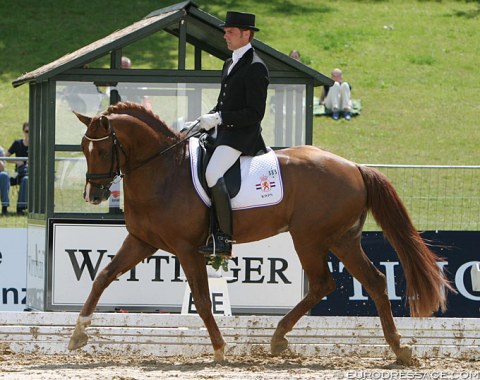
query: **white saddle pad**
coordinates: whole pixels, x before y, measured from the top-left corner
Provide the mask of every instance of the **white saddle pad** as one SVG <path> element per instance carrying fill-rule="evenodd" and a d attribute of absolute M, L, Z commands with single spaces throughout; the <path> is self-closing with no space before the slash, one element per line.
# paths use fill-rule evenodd
<path fill-rule="evenodd" d="M 240 156 L 241 178 L 241 186 L 239 192 L 231 201 L 232 209 L 237 210 L 269 206 L 277 204 L 283 199 L 283 187 L 279 163 L 276 155 L 272 149 L 268 148 L 268 153 L 256 157 L 244 156 Z M 189 150 L 191 162 L 192 180 L 197 193 L 205 204 L 210 207 L 211 201 L 201 184 L 198 175 L 198 157 L 199 143 L 197 138 L 190 138 L 189 143 Z"/>

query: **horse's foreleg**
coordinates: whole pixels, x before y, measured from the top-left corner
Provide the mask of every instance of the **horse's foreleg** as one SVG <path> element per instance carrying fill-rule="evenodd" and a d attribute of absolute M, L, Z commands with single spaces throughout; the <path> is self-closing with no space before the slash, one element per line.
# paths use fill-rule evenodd
<path fill-rule="evenodd" d="M 184 255 L 179 253 L 177 255 L 189 284 L 197 312 L 202 319 L 208 331 L 214 351 L 214 361 L 224 361 L 225 342 L 216 322 L 213 316 L 208 284 L 208 279 L 206 271 L 205 258 L 198 252 Z"/>
<path fill-rule="evenodd" d="M 364 253 L 360 245 L 360 240 L 343 243 L 340 247 L 336 247 L 332 250 L 338 258 L 344 263 L 345 267 L 353 277 L 355 277 L 364 287 L 374 302 L 380 318 L 385 339 L 395 354 L 398 362 L 405 365 L 410 365 L 412 361 L 412 351 L 410 347 L 406 345 L 401 345 L 400 341 L 401 337 L 396 327 L 393 317 L 390 302 L 388 298 L 385 276 L 376 268 Z"/>
<path fill-rule="evenodd" d="M 111 282 L 135 266 L 138 262 L 154 253 L 156 249 L 132 236 L 128 234 L 120 249 L 109 264 L 101 271 L 92 284 L 92 288 L 88 297 L 82 308 L 68 346 L 69 350 L 73 350 L 78 349 L 86 345 L 88 340 L 88 336 L 85 330 L 91 324 L 92 316 L 101 295 Z"/>
<path fill-rule="evenodd" d="M 319 251 L 318 248 L 313 250 L 311 248 L 307 249 L 297 247 L 297 252 L 299 256 L 301 263 L 309 282 L 309 289 L 307 295 L 286 315 L 280 320 L 271 340 L 271 354 L 278 355 L 288 347 L 288 339 L 284 336 L 291 331 L 300 318 L 319 302 L 322 298 L 335 289 L 335 283 L 327 265 L 326 257 L 327 251 Z"/>

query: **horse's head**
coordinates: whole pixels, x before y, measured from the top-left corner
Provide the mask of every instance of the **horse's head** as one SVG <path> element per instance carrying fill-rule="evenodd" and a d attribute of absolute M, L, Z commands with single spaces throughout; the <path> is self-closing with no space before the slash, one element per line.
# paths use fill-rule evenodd
<path fill-rule="evenodd" d="M 120 168 L 122 164 L 123 173 L 129 173 L 153 163 L 153 161 L 161 157 L 169 157 L 165 154 L 182 143 L 180 136 L 171 129 L 153 113 L 140 105 L 128 102 L 121 102 L 111 106 L 99 116 L 89 117 L 74 112 L 78 119 L 87 126 L 87 130 L 82 140 L 82 149 L 87 161 L 87 170 L 84 197 L 86 201 L 96 205 L 109 198 L 110 193 L 109 189 L 116 177 L 122 176 Z M 177 149 L 177 153 L 170 156 L 179 161 L 184 158 L 178 152 L 184 152 L 185 144 L 182 149 Z M 168 161 L 164 160 L 166 167 L 170 167 L 174 163 L 170 157 Z M 125 149 L 117 137 L 116 130 L 125 142 Z M 126 153 L 129 153 L 128 161 Z"/>
<path fill-rule="evenodd" d="M 107 116 L 103 115 L 91 118 L 74 112 L 78 119 L 87 126 L 87 130 L 82 140 L 81 146 L 87 162 L 86 182 L 84 192 L 84 197 L 85 201 L 96 205 L 108 199 L 110 195 L 110 187 L 116 177 L 120 175 L 120 164 L 119 149 L 121 146 Z"/>

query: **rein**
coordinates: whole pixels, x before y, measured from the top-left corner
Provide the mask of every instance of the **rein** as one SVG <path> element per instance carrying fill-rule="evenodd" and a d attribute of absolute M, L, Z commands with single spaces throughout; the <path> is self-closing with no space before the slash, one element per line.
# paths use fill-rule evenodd
<path fill-rule="evenodd" d="M 99 138 L 92 138 L 84 134 L 84 137 L 89 141 L 94 142 L 98 142 L 106 140 L 110 138 L 112 139 L 112 160 L 109 173 L 86 173 L 86 180 L 92 185 L 102 190 L 109 192 L 109 189 L 117 177 L 122 178 L 124 177 L 126 173 L 121 171 L 120 164 L 120 155 L 118 149 L 122 151 L 123 155 L 127 158 L 125 151 L 121 143 L 118 139 L 114 129 L 111 125 L 110 120 L 107 118 L 111 132 L 109 135 Z M 184 138 L 172 145 L 155 154 L 138 165 L 130 169 L 129 173 L 147 164 L 161 156 L 172 149 L 183 143 L 190 138 L 200 134 L 200 130 L 194 127 L 198 127 L 198 122 L 193 126 L 191 127 Z M 108 184 L 99 184 L 89 180 L 97 180 L 100 179 L 112 179 Z M 116 162 L 116 169 L 113 168 Z"/>
<path fill-rule="evenodd" d="M 172 145 L 153 155 L 153 156 L 142 162 L 140 164 L 129 170 L 130 172 L 135 170 L 147 164 L 174 148 L 183 143 L 190 138 L 196 136 L 200 134 L 200 130 L 195 128 L 196 127 L 198 126 L 199 122 L 197 121 L 188 131 L 184 138 Z"/>

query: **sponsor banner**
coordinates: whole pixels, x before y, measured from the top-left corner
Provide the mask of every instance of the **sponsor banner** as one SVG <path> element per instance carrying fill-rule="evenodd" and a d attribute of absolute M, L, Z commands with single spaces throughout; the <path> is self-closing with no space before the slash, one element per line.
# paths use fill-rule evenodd
<path fill-rule="evenodd" d="M 46 228 L 44 224 L 29 224 L 28 229 L 27 269 L 26 267 L 27 283 L 27 304 L 28 308 L 39 310 L 44 310 L 45 306 L 46 284 L 46 265 L 47 261 L 46 252 Z"/>
<path fill-rule="evenodd" d="M 477 286 L 478 275 L 476 271 L 480 257 L 480 232 L 474 231 L 429 231 L 422 233 L 422 238 L 427 241 L 431 249 L 443 258 L 440 264 L 458 293 L 448 295 L 448 310 L 444 313 L 437 313 L 436 316 L 447 317 L 480 317 L 480 290 Z M 357 280 L 353 278 L 335 256 L 330 253 L 329 260 L 329 265 L 337 285 L 336 290 L 325 298 L 312 309 L 312 315 L 331 316 L 378 316 L 374 303 Z M 396 253 L 380 232 L 369 232 L 362 235 L 362 245 L 366 254 L 375 265 L 386 276 L 388 296 L 391 302 L 394 317 L 409 316 L 409 311 L 404 297 L 405 289 L 405 279 Z"/>
<path fill-rule="evenodd" d="M 109 199 L 108 197 L 109 208 L 120 208 L 121 200 L 121 191 L 122 187 L 121 185 L 122 181 L 118 179 L 118 181 L 113 182 L 110 187 L 110 191 L 111 193 Z"/>
<path fill-rule="evenodd" d="M 26 303 L 26 261 L 27 239 L 27 228 L 2 228 L 0 231 L 0 311 L 24 311 Z"/>
<path fill-rule="evenodd" d="M 282 313 L 290 309 L 299 302 L 303 294 L 303 272 L 296 254 L 289 234 L 281 234 L 276 237 L 253 243 L 234 245 L 234 258 L 230 261 L 228 272 L 223 272 L 223 276 L 227 279 L 231 307 L 233 312 L 251 312 Z M 51 257 L 48 267 L 48 273 L 50 288 L 47 308 L 58 309 L 66 308 L 70 310 L 80 308 L 89 294 L 93 281 L 99 272 L 111 261 L 127 235 L 127 231 L 124 224 L 77 221 L 50 220 Z M 103 309 L 128 308 L 168 311 L 180 311 L 186 287 L 186 280 L 177 258 L 169 253 L 159 250 L 152 256 L 144 260 L 131 270 L 125 273 L 112 283 L 102 295 L 98 306 Z"/>

